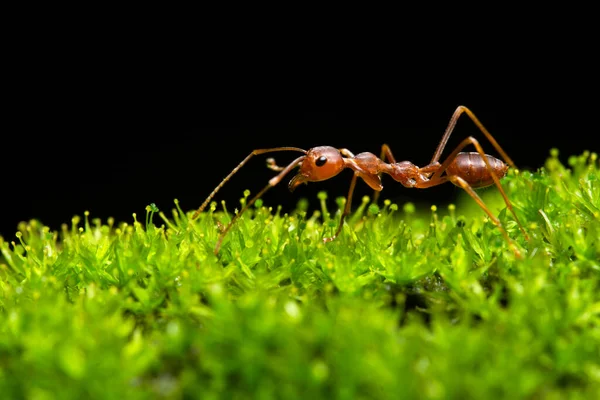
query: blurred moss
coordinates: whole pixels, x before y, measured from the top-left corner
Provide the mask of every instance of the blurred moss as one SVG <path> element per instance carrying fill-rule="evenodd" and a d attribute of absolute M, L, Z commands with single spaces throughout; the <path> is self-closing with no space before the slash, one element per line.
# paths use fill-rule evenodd
<path fill-rule="evenodd" d="M 194 222 L 176 203 L 169 217 L 151 203 L 143 221 L 122 222 L 93 220 L 87 212 L 54 233 L 37 220 L 21 223 L 14 240 L 0 240 L 0 391 L 2 398 L 79 399 L 215 398 L 384 399 L 597 398 L 600 393 L 600 167 L 595 152 L 569 158 L 568 167 L 560 163 L 555 150 L 541 170 L 512 172 L 502 183 L 530 239 L 526 240 L 495 189 L 484 191 L 481 196 L 502 222 L 523 257 L 519 259 L 496 227 L 468 195 L 447 209 L 420 210 L 412 204 L 371 204 L 367 197 L 349 217 L 339 238 L 325 245 L 321 239 L 334 233 L 341 210 L 327 210 L 324 193 L 319 195 L 322 209 L 309 215 L 305 200 L 289 215 L 260 202 L 240 218 L 226 236 L 218 256 L 212 254 L 220 229 L 232 217 L 214 204 Z"/>

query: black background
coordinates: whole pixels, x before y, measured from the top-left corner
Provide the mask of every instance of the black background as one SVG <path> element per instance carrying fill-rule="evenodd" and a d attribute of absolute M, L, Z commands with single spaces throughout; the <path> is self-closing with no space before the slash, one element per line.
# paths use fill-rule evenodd
<path fill-rule="evenodd" d="M 87 210 L 95 217 L 131 222 L 134 211 L 143 221 L 147 204 L 154 203 L 169 214 L 176 197 L 185 211 L 197 208 L 211 191 L 252 149 L 282 146 L 308 148 L 320 145 L 346 147 L 356 154 L 367 150 L 379 155 L 381 144 L 389 143 L 397 160 L 409 160 L 421 166 L 429 162 L 454 109 L 462 103 L 473 111 L 520 167 L 534 170 L 542 166 L 552 147 L 559 147 L 563 161 L 586 150 L 598 151 L 597 105 L 597 80 L 589 53 L 568 52 L 568 62 L 558 65 L 552 47 L 524 53 L 502 52 L 505 47 L 488 44 L 494 50 L 486 54 L 475 51 L 453 52 L 450 56 L 434 51 L 410 54 L 395 51 L 361 50 L 324 44 L 318 49 L 268 47 L 259 52 L 250 42 L 233 47 L 221 45 L 209 48 L 204 40 L 186 48 L 126 41 L 105 46 L 100 37 L 80 46 L 53 46 L 41 42 L 24 61 L 15 61 L 0 158 L 2 176 L 0 235 L 12 240 L 19 221 L 37 218 L 54 229 Z M 265 196 L 265 204 L 293 207 L 301 196 L 317 207 L 316 192 L 327 189 L 331 197 L 344 196 L 352 173 L 345 171 L 332 180 L 300 187 L 293 195 L 286 188 L 288 179 Z M 256 193 L 275 173 L 265 168 L 265 155 L 255 158 L 226 185 L 216 199 L 225 199 L 232 208 L 246 188 Z M 383 197 L 398 201 L 445 203 L 456 197 L 458 189 L 449 184 L 426 190 L 407 189 L 385 176 Z M 445 154 L 470 134 L 478 138 L 488 153 L 496 153 L 464 115 L 458 123 Z M 296 153 L 274 155 L 281 165 L 294 159 Z M 357 196 L 371 193 L 361 181 L 357 186 Z"/>

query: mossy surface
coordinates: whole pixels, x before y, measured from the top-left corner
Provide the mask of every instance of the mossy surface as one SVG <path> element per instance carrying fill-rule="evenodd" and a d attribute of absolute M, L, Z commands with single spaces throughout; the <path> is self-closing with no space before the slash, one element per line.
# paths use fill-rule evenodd
<path fill-rule="evenodd" d="M 304 201 L 289 215 L 258 202 L 230 230 L 217 257 L 213 253 L 220 229 L 232 217 L 215 204 L 193 222 L 178 206 L 167 216 L 151 205 L 143 221 L 135 216 L 131 222 L 100 221 L 85 213 L 55 233 L 36 220 L 20 224 L 16 237 L 0 240 L 0 397 L 10 399 L 147 399 L 151 398 L 328 399 L 464 399 L 599 398 L 600 389 L 600 165 L 594 152 L 571 157 L 565 167 L 554 152 L 540 171 L 511 172 L 502 183 L 528 236 L 527 241 L 495 189 L 483 191 L 483 198 L 503 224 L 522 257 L 518 257 L 497 228 L 468 196 L 454 206 L 420 212 L 412 205 L 383 202 L 378 208 L 365 199 L 348 218 L 339 239 L 323 245 L 321 241 L 336 230 L 340 210 L 326 210 L 324 196 L 322 210 L 308 214 Z"/>

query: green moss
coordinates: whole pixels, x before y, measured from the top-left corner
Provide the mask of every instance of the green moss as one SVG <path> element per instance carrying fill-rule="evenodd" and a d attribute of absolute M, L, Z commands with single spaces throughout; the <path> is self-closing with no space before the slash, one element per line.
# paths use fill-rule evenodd
<path fill-rule="evenodd" d="M 220 230 L 232 217 L 213 205 L 194 222 L 177 205 L 168 217 L 151 204 L 142 223 L 135 214 L 131 223 L 75 217 L 57 233 L 35 220 L 20 224 L 14 241 L 0 240 L 0 392 L 3 398 L 328 398 L 417 398 L 421 399 L 474 398 L 598 398 L 600 391 L 600 168 L 596 153 L 570 157 L 567 167 L 561 164 L 555 151 L 540 171 L 512 173 L 502 182 L 531 240 L 526 240 L 495 189 L 483 190 L 482 197 L 500 219 L 524 257 L 519 259 L 484 212 L 466 195 L 455 205 L 423 211 L 411 204 L 370 204 L 366 197 L 348 219 L 338 240 L 323 245 L 322 238 L 334 234 L 341 211 L 327 209 L 325 193 L 319 195 L 321 209 L 309 214 L 306 202 L 301 200 L 296 211 L 288 215 L 259 202 L 239 219 L 226 236 L 218 257 L 213 252 Z M 242 206 L 251 193 L 245 191 Z"/>

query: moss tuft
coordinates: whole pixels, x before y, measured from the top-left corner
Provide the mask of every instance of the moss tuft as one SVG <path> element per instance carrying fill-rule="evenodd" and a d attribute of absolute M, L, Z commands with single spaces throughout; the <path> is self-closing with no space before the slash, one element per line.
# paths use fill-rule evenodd
<path fill-rule="evenodd" d="M 375 206 L 365 197 L 348 219 L 338 239 L 325 245 L 321 240 L 335 233 L 344 201 L 337 201 L 338 210 L 327 209 L 327 193 L 319 193 L 320 209 L 310 214 L 305 200 L 289 215 L 260 202 L 248 209 L 227 234 L 217 257 L 212 253 L 221 231 L 233 217 L 215 203 L 194 222 L 176 202 L 169 215 L 150 203 L 145 219 L 134 215 L 131 222 L 100 221 L 87 211 L 54 233 L 36 219 L 19 225 L 14 240 L 0 240 L 0 392 L 3 398 L 295 398 L 419 398 L 598 398 L 600 391 L 600 166 L 595 152 L 570 157 L 565 167 L 554 150 L 541 170 L 512 172 L 502 182 L 531 240 L 527 241 L 495 189 L 481 193 L 523 255 L 519 260 L 499 230 L 468 196 L 447 207 L 419 210 L 413 203 L 395 204 L 388 200 Z M 230 204 L 230 210 L 242 209 L 250 193 L 245 191 L 238 207 Z"/>

